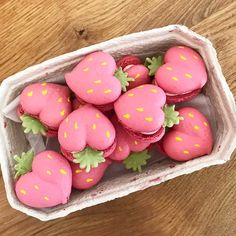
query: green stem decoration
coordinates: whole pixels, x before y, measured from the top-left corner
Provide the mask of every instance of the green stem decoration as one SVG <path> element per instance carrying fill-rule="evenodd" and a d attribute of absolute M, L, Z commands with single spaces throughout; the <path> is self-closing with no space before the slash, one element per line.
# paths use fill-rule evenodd
<path fill-rule="evenodd" d="M 163 109 L 163 111 L 165 114 L 165 119 L 163 127 L 165 128 L 166 127 L 170 128 L 174 126 L 174 125 L 178 125 L 179 124 L 182 119 L 183 121 L 183 117 L 179 116 L 179 112 L 175 111 L 175 105 L 168 105 L 166 104 Z"/>
<path fill-rule="evenodd" d="M 156 71 L 157 71 L 157 70 L 163 63 L 163 56 L 157 56 L 159 57 L 146 58 L 144 64 L 149 70 L 149 74 L 150 76 L 154 76 Z"/>
<path fill-rule="evenodd" d="M 121 67 L 119 68 L 115 71 L 115 77 L 120 81 L 121 85 L 123 91 L 125 92 L 127 91 L 126 87 L 129 86 L 129 82 L 134 81 L 134 78 L 132 78 L 128 77 L 128 73 L 124 72 Z"/>

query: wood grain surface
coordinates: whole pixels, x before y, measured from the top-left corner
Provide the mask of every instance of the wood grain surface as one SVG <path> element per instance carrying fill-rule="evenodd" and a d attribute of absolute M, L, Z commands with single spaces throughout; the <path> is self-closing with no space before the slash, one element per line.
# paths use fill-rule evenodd
<path fill-rule="evenodd" d="M 209 38 L 214 43 L 224 74 L 231 89 L 236 97 L 236 0 L 230 0 L 140 0 L 92 0 L 33 0 L 0 0 L 0 81 L 8 76 L 31 65 L 73 50 L 118 36 L 130 33 L 159 27 L 175 23 L 184 24 L 199 33 Z M 0 176 L 0 235 L 22 236 L 37 235 L 72 235 L 99 236 L 108 235 L 137 236 L 141 235 L 170 236 L 168 235 L 193 236 L 203 235 L 210 236 L 236 236 L 236 162 L 234 154 L 231 161 L 224 165 L 210 168 L 166 182 L 162 184 L 117 200 L 76 212 L 65 218 L 44 223 L 29 217 L 12 209 L 7 202 L 2 179 Z"/>

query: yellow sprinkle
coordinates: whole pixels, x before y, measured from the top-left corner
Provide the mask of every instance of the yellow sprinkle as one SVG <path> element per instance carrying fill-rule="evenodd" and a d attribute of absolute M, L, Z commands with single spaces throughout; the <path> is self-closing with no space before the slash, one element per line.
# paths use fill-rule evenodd
<path fill-rule="evenodd" d="M 65 110 L 62 110 L 60 113 L 61 116 L 64 116 L 65 114 Z"/>
<path fill-rule="evenodd" d="M 136 111 L 141 112 L 145 111 L 144 110 L 144 108 L 140 107 L 141 108 L 136 108 Z"/>
<path fill-rule="evenodd" d="M 93 59 L 94 58 L 90 57 L 89 56 L 88 61 L 93 61 Z"/>
<path fill-rule="evenodd" d="M 82 170 L 80 169 L 76 169 L 75 172 L 77 174 L 82 172 Z"/>
<path fill-rule="evenodd" d="M 180 54 L 180 59 L 186 61 L 184 60 L 188 60 L 187 59 L 185 56 L 181 55 Z"/>
<path fill-rule="evenodd" d="M 151 89 L 152 94 L 153 93 L 157 93 L 157 89 Z"/>
<path fill-rule="evenodd" d="M 63 175 L 66 175 L 67 173 L 64 169 L 60 169 L 60 173 Z"/>
<path fill-rule="evenodd" d="M 200 147 L 200 145 L 198 144 L 194 144 L 195 147 Z"/>
<path fill-rule="evenodd" d="M 65 120 L 66 124 L 67 123 L 69 122 L 69 118 L 67 117 Z"/>
<path fill-rule="evenodd" d="M 47 95 L 48 91 L 46 90 L 42 90 L 42 95 Z"/>
<path fill-rule="evenodd" d="M 136 73 L 135 79 L 138 79 L 140 76 L 139 72 L 137 75 Z"/>
<path fill-rule="evenodd" d="M 193 128 L 196 130 L 199 130 L 200 129 L 199 126 L 195 125 Z"/>
<path fill-rule="evenodd" d="M 60 99 L 59 97 L 57 101 L 60 103 L 62 103 L 62 97 L 60 97 Z"/>
<path fill-rule="evenodd" d="M 176 77 L 172 77 L 172 80 L 177 81 L 178 81 L 178 78 Z"/>
<path fill-rule="evenodd" d="M 93 181 L 93 179 L 91 178 L 87 178 L 86 181 L 88 183 Z"/>
<path fill-rule="evenodd" d="M 67 132 L 64 132 L 64 138 L 66 139 L 68 136 Z"/>
<path fill-rule="evenodd" d="M 185 48 L 182 46 L 178 46 L 178 48 Z"/>
<path fill-rule="evenodd" d="M 96 118 L 100 118 L 100 117 L 99 113 L 96 113 Z"/>
<path fill-rule="evenodd" d="M 44 200 L 49 201 L 49 198 L 46 196 L 44 196 Z"/>
<path fill-rule="evenodd" d="M 95 84 L 99 84 L 103 81 L 101 80 L 95 80 L 94 82 Z"/>
<path fill-rule="evenodd" d="M 51 155 L 49 154 L 47 154 L 48 159 L 52 160 L 53 159 Z"/>
<path fill-rule="evenodd" d="M 193 55 L 193 58 L 197 60 L 200 59 L 195 55 Z"/>
<path fill-rule="evenodd" d="M 141 85 L 136 88 L 143 88 L 144 86 L 145 85 Z"/>
<path fill-rule="evenodd" d="M 110 89 L 108 89 L 103 92 L 106 94 L 111 93 L 113 91 Z"/>
<path fill-rule="evenodd" d="M 153 120 L 153 118 L 151 117 L 146 117 L 145 120 L 149 122 L 152 122 Z"/>
<path fill-rule="evenodd" d="M 27 194 L 26 190 L 22 189 L 20 191 L 21 194 L 26 195 Z"/>
<path fill-rule="evenodd" d="M 31 97 L 32 95 L 33 97 L 33 91 L 31 91 L 27 93 L 27 96 Z"/>
<path fill-rule="evenodd" d="M 185 154 L 189 154 L 189 151 L 188 150 L 184 150 L 183 153 Z"/>
<path fill-rule="evenodd" d="M 78 123 L 76 121 L 74 124 L 74 129 L 78 129 Z"/>
<path fill-rule="evenodd" d="M 105 61 L 101 63 L 101 66 L 106 66 L 108 63 Z"/>
<path fill-rule="evenodd" d="M 195 116 L 191 113 L 188 113 L 188 116 L 192 118 Z"/>
<path fill-rule="evenodd" d="M 187 73 L 184 75 L 188 78 L 192 78 L 192 75 L 188 73 Z"/>
<path fill-rule="evenodd" d="M 93 89 L 88 89 L 87 92 L 89 94 L 93 93 Z"/>
<path fill-rule="evenodd" d="M 176 139 L 175 137 L 176 141 L 180 141 L 184 140 L 180 137 L 176 137 Z"/>
<path fill-rule="evenodd" d="M 49 175 L 52 175 L 52 172 L 49 170 L 48 170 L 45 172 Z"/>
<path fill-rule="evenodd" d="M 120 152 L 123 150 L 121 146 L 119 146 L 118 149 Z"/>
<path fill-rule="evenodd" d="M 138 141 L 135 140 L 134 143 L 136 145 L 138 145 Z"/>
<path fill-rule="evenodd" d="M 206 122 L 202 123 L 205 125 L 203 126 L 208 126 L 208 123 Z"/>
<path fill-rule="evenodd" d="M 130 118 L 130 114 L 126 113 L 128 114 L 124 114 L 123 116 L 125 119 L 129 119 Z"/>
<path fill-rule="evenodd" d="M 167 67 L 165 68 L 169 71 L 172 71 L 174 69 L 171 67 Z"/>
<path fill-rule="evenodd" d="M 132 93 L 128 93 L 127 96 L 132 97 L 135 95 Z"/>
<path fill-rule="evenodd" d="M 82 70 L 85 72 L 89 71 L 89 68 L 87 67 Z"/>
<path fill-rule="evenodd" d="M 48 83 L 45 82 L 41 83 L 41 86 L 46 86 L 46 84 Z"/>
<path fill-rule="evenodd" d="M 39 190 L 39 186 L 38 185 L 34 185 L 34 188 L 37 190 Z"/>
<path fill-rule="evenodd" d="M 67 99 L 68 103 L 72 102 L 71 101 L 69 96 Z"/>
<path fill-rule="evenodd" d="M 110 132 L 108 131 L 106 131 L 106 137 L 109 138 L 110 138 Z"/>
<path fill-rule="evenodd" d="M 95 122 L 92 126 L 92 129 L 95 130 L 96 129 L 96 125 Z"/>

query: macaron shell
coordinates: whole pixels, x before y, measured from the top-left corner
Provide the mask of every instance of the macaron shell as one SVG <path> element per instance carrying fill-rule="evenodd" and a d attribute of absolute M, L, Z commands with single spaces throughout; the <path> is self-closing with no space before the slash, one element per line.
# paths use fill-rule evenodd
<path fill-rule="evenodd" d="M 151 132 L 159 130 L 162 126 L 164 122 L 164 113 L 162 109 L 166 101 L 166 96 L 163 90 L 158 87 L 154 85 L 149 84 L 145 84 L 130 90 L 122 95 L 114 104 L 114 108 L 119 121 L 126 127 L 136 132 Z"/>
<path fill-rule="evenodd" d="M 142 64 L 142 62 L 140 58 L 136 56 L 132 55 L 127 55 L 123 57 L 117 61 L 117 67 L 121 67 L 123 69 L 129 65 L 137 65 Z"/>

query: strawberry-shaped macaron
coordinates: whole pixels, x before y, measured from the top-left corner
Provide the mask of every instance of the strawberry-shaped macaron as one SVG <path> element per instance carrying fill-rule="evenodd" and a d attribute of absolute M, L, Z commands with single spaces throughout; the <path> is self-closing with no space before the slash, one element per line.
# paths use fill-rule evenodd
<path fill-rule="evenodd" d="M 177 46 L 169 49 L 166 53 L 164 57 L 164 64 L 159 67 L 156 71 L 155 76 L 155 83 L 165 91 L 167 96 L 167 103 L 176 103 L 184 101 L 190 100 L 198 94 L 199 94 L 202 88 L 207 82 L 207 74 L 205 65 L 203 60 L 199 54 L 191 48 L 183 46 Z"/>
<path fill-rule="evenodd" d="M 106 170 L 111 163 L 111 162 L 108 158 L 104 163 L 100 163 L 96 168 L 92 168 L 89 172 L 87 172 L 83 169 L 81 169 L 79 164 L 73 163 L 71 163 L 72 173 L 72 186 L 76 189 L 78 189 L 83 190 L 88 189 L 96 185 L 102 178 Z"/>
<path fill-rule="evenodd" d="M 178 117 L 178 112 L 175 112 L 172 105 L 171 107 L 165 106 L 166 100 L 166 95 L 162 89 L 154 85 L 149 84 L 145 84 L 132 89 L 123 94 L 114 104 L 114 109 L 119 121 L 123 126 L 129 134 L 140 140 L 146 141 L 151 143 L 156 142 L 162 138 L 165 132 L 165 127 L 172 127 L 174 123 L 178 125 L 180 117 Z"/>
<path fill-rule="evenodd" d="M 185 107 L 178 110 L 180 114 L 183 118 L 178 125 L 173 126 L 173 127 L 164 137 L 161 141 L 162 150 L 172 159 L 179 161 L 185 161 L 211 153 L 213 144 L 213 140 L 211 128 L 209 123 L 205 116 L 196 109 L 191 107 Z"/>
<path fill-rule="evenodd" d="M 123 70 L 124 69 L 128 66 L 133 65 L 138 65 L 142 64 L 142 62 L 140 58 L 136 56 L 132 55 L 128 55 L 124 56 L 120 59 L 117 62 L 117 64 L 116 62 L 118 69 L 120 66 Z"/>
<path fill-rule="evenodd" d="M 57 135 L 57 131 L 60 124 L 65 117 L 71 112 L 72 108 L 70 97 L 70 92 L 68 87 L 61 85 L 50 83 L 43 82 L 45 83 L 37 83 L 29 85 L 25 87 L 20 96 L 20 104 L 18 109 L 18 113 L 22 121 L 22 125 L 25 133 L 33 132 L 35 134 L 41 133 L 42 135 L 46 135 L 50 136 L 53 135 Z"/>
<path fill-rule="evenodd" d="M 118 123 L 116 116 L 112 117 L 112 122 L 115 128 L 116 132 L 116 147 L 115 149 L 109 157 L 111 159 L 117 161 L 121 161 L 125 159 L 129 156 L 131 152 L 139 152 L 145 150 L 150 144 L 150 142 L 147 142 L 140 140 L 135 139 L 134 137 L 127 133 L 119 122 Z"/>
<path fill-rule="evenodd" d="M 116 63 L 113 57 L 107 53 L 100 51 L 85 56 L 73 70 L 65 75 L 66 82 L 70 88 L 80 100 L 83 100 L 84 102 L 98 106 L 104 106 L 112 104 L 120 96 L 122 88 L 125 92 L 127 86 L 129 85 L 129 81 L 132 81 L 133 79 L 127 77 L 127 74 L 122 71 L 121 68 L 117 70 Z"/>
<path fill-rule="evenodd" d="M 64 157 L 57 153 L 53 151 L 48 150 L 40 153 L 35 156 L 32 150 L 19 156 L 16 155 L 14 158 L 18 164 L 15 165 L 16 173 L 16 177 L 19 178 L 16 183 L 15 187 L 15 191 L 17 196 L 20 201 L 26 205 L 37 208 L 43 208 L 55 206 L 59 204 L 65 204 L 68 200 L 71 192 L 72 182 L 72 175 L 71 168 L 68 162 Z"/>
<path fill-rule="evenodd" d="M 109 156 L 114 149 L 116 144 L 115 141 L 115 130 L 112 124 L 106 116 L 101 112 L 97 109 L 91 105 L 85 105 L 72 112 L 61 124 L 58 131 L 58 137 L 61 148 L 64 155 L 71 161 L 76 163 L 80 163 L 80 168 L 84 169 L 85 167 L 87 172 L 89 172 L 91 167 L 93 168 L 97 167 L 99 163 L 105 162 L 105 157 Z"/>

